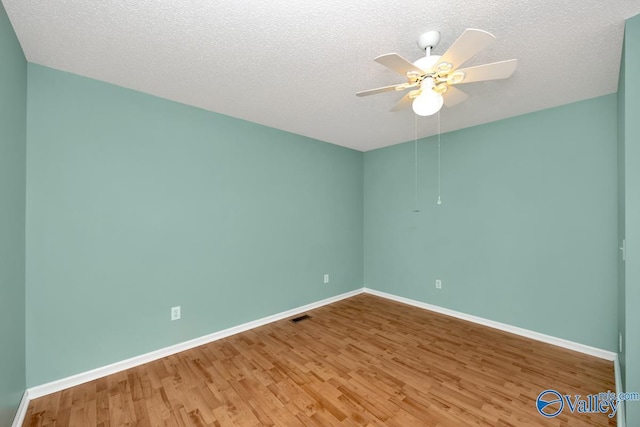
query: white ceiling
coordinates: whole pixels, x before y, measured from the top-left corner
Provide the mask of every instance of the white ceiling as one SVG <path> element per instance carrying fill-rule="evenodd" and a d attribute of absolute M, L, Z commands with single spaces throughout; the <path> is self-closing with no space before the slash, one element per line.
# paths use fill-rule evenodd
<path fill-rule="evenodd" d="M 472 96 L 464 103 L 441 112 L 442 132 L 463 128 L 597 96 L 616 92 L 621 54 L 624 20 L 640 12 L 640 0 L 545 0 L 421 1 L 391 2 L 387 0 L 323 0 L 312 2 L 285 0 L 99 0 L 2 0 L 17 34 L 28 61 L 119 85 L 179 102 L 363 151 L 414 139 L 414 116 L 410 110 L 398 113 L 388 111 L 402 95 L 392 92 L 358 99 L 355 92 L 405 81 L 402 77 L 374 62 L 373 57 L 394 51 L 412 61 L 423 55 L 415 44 L 418 36 L 426 30 L 440 30 L 443 39 L 433 53 L 440 54 L 468 27 L 492 32 L 498 39 L 466 64 L 471 65 L 513 58 L 520 60 L 517 72 L 508 80 L 469 84 L 459 87 Z M 418 120 L 419 137 L 433 135 L 437 130 L 435 117 Z"/>

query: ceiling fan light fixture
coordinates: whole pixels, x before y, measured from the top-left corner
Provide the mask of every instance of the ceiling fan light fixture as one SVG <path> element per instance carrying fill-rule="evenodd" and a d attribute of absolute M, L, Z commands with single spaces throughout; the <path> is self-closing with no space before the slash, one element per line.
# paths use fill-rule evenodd
<path fill-rule="evenodd" d="M 449 87 L 447 84 L 443 83 L 439 83 L 433 87 L 433 90 L 437 93 L 441 95 L 444 95 L 447 91 Z"/>
<path fill-rule="evenodd" d="M 424 91 L 421 95 L 415 98 L 412 104 L 413 111 L 420 116 L 430 116 L 438 112 L 442 108 L 443 104 L 443 96 L 429 89 Z"/>
<path fill-rule="evenodd" d="M 422 93 L 414 99 L 412 103 L 412 106 L 414 113 L 420 116 L 430 116 L 438 112 L 442 108 L 444 99 L 441 94 L 438 93 L 433 90 L 433 78 L 427 78 L 422 83 Z"/>
<path fill-rule="evenodd" d="M 438 74 L 445 75 L 449 74 L 452 70 L 453 69 L 453 65 L 444 61 L 436 66 L 436 73 Z"/>
<path fill-rule="evenodd" d="M 456 71 L 448 77 L 447 82 L 449 84 L 457 84 L 462 83 L 465 77 L 465 73 L 461 71 Z"/>

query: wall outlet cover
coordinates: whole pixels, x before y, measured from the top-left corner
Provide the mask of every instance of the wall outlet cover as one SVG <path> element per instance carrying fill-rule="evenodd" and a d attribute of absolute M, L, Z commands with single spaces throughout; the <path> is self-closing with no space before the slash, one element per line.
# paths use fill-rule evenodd
<path fill-rule="evenodd" d="M 171 321 L 178 320 L 181 318 L 181 308 L 180 306 L 176 306 L 171 308 Z"/>

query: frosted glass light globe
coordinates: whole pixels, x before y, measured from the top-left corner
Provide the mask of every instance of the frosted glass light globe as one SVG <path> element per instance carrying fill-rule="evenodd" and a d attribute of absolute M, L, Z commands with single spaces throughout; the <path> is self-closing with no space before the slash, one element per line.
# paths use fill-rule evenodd
<path fill-rule="evenodd" d="M 412 106 L 413 110 L 417 115 L 422 116 L 428 116 L 432 115 L 436 113 L 442 108 L 443 104 L 443 96 L 435 92 L 430 88 L 424 88 L 421 94 L 413 100 Z"/>

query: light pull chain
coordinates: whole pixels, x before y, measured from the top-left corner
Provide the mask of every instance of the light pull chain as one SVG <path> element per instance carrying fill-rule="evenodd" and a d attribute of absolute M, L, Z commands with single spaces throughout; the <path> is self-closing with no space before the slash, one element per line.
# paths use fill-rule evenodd
<path fill-rule="evenodd" d="M 418 184 L 419 180 L 418 171 L 418 154 L 417 131 L 417 115 L 414 114 L 414 170 L 415 180 L 414 184 L 415 196 L 415 208 L 413 212 L 420 212 L 419 207 Z"/>
<path fill-rule="evenodd" d="M 441 132 L 440 121 L 440 111 L 438 111 L 438 118 L 437 116 L 438 122 L 438 197 L 437 204 L 440 205 L 442 204 L 441 197 L 441 145 L 440 136 Z"/>

